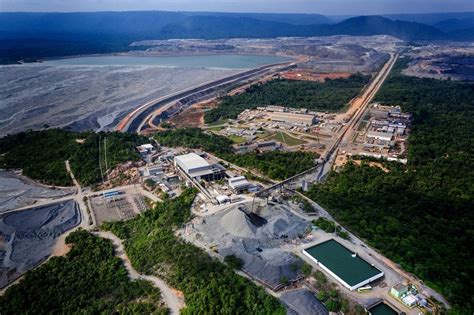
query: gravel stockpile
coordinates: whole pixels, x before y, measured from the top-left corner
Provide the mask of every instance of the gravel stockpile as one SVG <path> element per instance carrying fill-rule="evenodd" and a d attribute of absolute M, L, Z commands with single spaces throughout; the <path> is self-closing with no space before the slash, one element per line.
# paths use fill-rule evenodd
<path fill-rule="evenodd" d="M 287 315 L 325 315 L 329 314 L 323 304 L 317 299 L 313 293 L 308 290 L 304 289 L 298 289 L 285 292 L 281 295 L 280 300 L 284 303 L 287 308 Z"/>
<path fill-rule="evenodd" d="M 60 236 L 77 225 L 82 221 L 78 204 L 73 199 L 65 202 L 44 206 L 32 208 L 25 210 L 7 214 L 0 218 L 0 288 L 6 285 L 28 270 L 33 268 L 49 257 L 52 253 L 57 240 Z"/>
<path fill-rule="evenodd" d="M 221 220 L 221 225 L 226 231 L 232 235 L 237 237 L 248 238 L 255 238 L 257 228 L 253 225 L 248 217 L 244 212 L 237 209 L 234 209 L 223 216 Z"/>
<path fill-rule="evenodd" d="M 53 198 L 66 196 L 74 192 L 74 188 L 55 189 L 43 186 L 25 177 L 16 174 L 10 171 L 0 171 L 0 213 L 10 210 L 27 206 L 33 204 L 36 199 Z"/>
<path fill-rule="evenodd" d="M 298 275 L 298 267 L 302 265 L 302 261 L 295 255 L 282 249 L 281 246 L 295 238 L 304 233 L 309 223 L 294 215 L 282 205 L 264 207 L 260 214 L 266 223 L 259 227 L 253 224 L 246 212 L 251 206 L 241 208 L 234 206 L 194 223 L 194 228 L 200 240 L 209 245 L 216 245 L 220 254 L 224 256 L 233 254 L 244 260 L 244 270 L 272 287 L 279 286 L 283 277 L 294 280 Z"/>

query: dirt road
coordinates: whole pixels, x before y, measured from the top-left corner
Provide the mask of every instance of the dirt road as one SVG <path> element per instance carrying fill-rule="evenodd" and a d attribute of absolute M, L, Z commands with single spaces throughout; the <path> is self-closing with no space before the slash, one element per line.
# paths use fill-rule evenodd
<path fill-rule="evenodd" d="M 155 287 L 159 288 L 162 294 L 163 299 L 165 303 L 170 310 L 170 314 L 179 314 L 179 310 L 185 306 L 183 299 L 179 295 L 178 291 L 170 287 L 162 280 L 158 278 L 153 276 L 143 275 L 134 269 L 126 253 L 123 245 L 122 240 L 112 233 L 110 232 L 104 232 L 96 232 L 95 234 L 103 238 L 110 239 L 113 243 L 115 248 L 115 252 L 116 256 L 120 258 L 123 262 L 125 267 L 126 268 L 131 279 L 141 279 L 146 280 L 152 282 Z"/>

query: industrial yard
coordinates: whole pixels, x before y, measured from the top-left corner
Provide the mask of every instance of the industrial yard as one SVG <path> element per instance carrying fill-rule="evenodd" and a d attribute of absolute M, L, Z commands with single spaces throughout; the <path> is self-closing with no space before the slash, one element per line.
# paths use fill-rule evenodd
<path fill-rule="evenodd" d="M 237 39 L 209 41 L 176 40 L 171 47 L 184 54 L 196 44 L 198 52 L 217 44 L 232 45 L 232 53 L 263 53 L 296 57 L 295 63 L 270 71 L 257 79 L 245 78 L 245 82 L 232 82 L 209 100 L 202 90 L 196 98 L 173 100 L 156 109 L 151 108 L 174 93 L 200 84 L 236 74 L 243 69 L 165 68 L 144 66 L 30 65 L 2 67 L 0 71 L 8 78 L 18 69 L 22 79 L 0 81 L 0 86 L 11 92 L 5 99 L 8 106 L 31 103 L 40 104 L 33 109 L 25 107 L 19 116 L 2 110 L 0 133 L 57 126 L 80 130 L 91 128 L 97 130 L 139 131 L 148 136 L 148 142 L 134 148 L 141 160 L 120 165 L 108 172 L 102 182 L 90 187 L 81 187 L 68 168 L 76 188 L 59 188 L 41 185 L 10 171 L 0 171 L 0 287 L 4 287 L 51 256 L 65 234 L 79 225 L 91 230 L 99 229 L 104 223 L 130 220 L 152 209 L 156 204 L 179 197 L 187 187 L 194 187 L 198 192 L 191 209 L 191 220 L 173 230 L 174 235 L 200 248 L 220 261 L 232 256 L 243 263 L 238 273 L 260 285 L 283 302 L 289 314 L 328 314 L 327 303 L 319 296 L 332 292 L 352 310 L 357 303 L 369 314 L 418 314 L 422 312 L 435 312 L 439 309 L 431 297 L 435 292 L 337 223 L 327 211 L 308 197 L 308 183 L 324 182 L 331 169 L 340 170 L 349 160 L 360 166 L 363 155 L 371 158 L 369 165 L 391 172 L 384 164 L 385 160 L 407 164 L 408 141 L 412 128 L 412 115 L 403 111 L 399 104 L 387 105 L 372 101 L 399 57 L 398 52 L 406 43 L 386 36 L 360 37 L 336 36 L 328 38 L 292 38 L 268 40 Z M 348 79 L 356 71 L 365 71 L 367 79 L 347 102 L 327 109 L 320 109 L 316 103 L 306 107 L 271 103 L 248 106 L 233 117 L 206 123 L 205 114 L 219 107 L 224 91 L 230 96 L 245 94 L 248 87 L 279 80 L 319 83 Z M 246 167 L 220 156 L 222 152 L 239 156 L 259 156 L 269 153 L 304 153 L 310 156 L 310 166 L 285 177 L 273 177 L 255 167 Z M 171 130 L 194 125 L 205 137 L 217 136 L 229 142 L 229 151 L 209 150 L 189 139 L 188 146 L 162 144 L 154 132 Z M 151 46 L 144 52 L 132 52 L 130 56 L 164 56 L 163 41 L 146 41 L 133 44 Z M 35 85 L 36 94 L 19 91 L 23 84 Z M 318 223 L 322 218 L 334 226 L 334 231 L 327 231 Z M 66 90 L 79 96 L 72 101 L 60 99 Z M 327 285 L 318 287 L 316 275 L 323 275 Z M 112 82 L 105 87 L 96 85 L 100 82 Z M 126 172 L 126 182 L 113 179 L 122 177 Z"/>

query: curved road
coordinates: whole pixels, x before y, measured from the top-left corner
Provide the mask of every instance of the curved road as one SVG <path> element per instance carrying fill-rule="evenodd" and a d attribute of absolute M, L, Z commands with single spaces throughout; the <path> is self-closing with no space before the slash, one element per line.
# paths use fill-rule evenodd
<path fill-rule="evenodd" d="M 262 75 L 271 71 L 279 71 L 292 66 L 295 62 L 292 61 L 266 65 L 256 68 L 244 71 L 224 78 L 209 82 L 187 89 L 182 90 L 174 93 L 148 102 L 140 106 L 128 114 L 115 128 L 116 131 L 125 132 L 139 132 L 144 123 L 156 110 L 165 105 L 176 102 L 189 97 L 196 96 L 202 99 L 211 98 L 212 93 L 216 93 L 217 89 Z"/>
<path fill-rule="evenodd" d="M 126 253 L 121 239 L 114 234 L 110 232 L 104 232 L 99 232 L 93 233 L 103 238 L 111 240 L 114 245 L 116 249 L 116 256 L 120 258 L 123 262 L 126 269 L 131 279 L 139 279 L 146 280 L 152 282 L 154 286 L 160 289 L 163 298 L 165 303 L 169 309 L 171 314 L 179 314 L 180 309 L 184 307 L 184 301 L 178 295 L 176 290 L 170 287 L 162 280 L 154 276 L 143 275 L 134 269 Z"/>

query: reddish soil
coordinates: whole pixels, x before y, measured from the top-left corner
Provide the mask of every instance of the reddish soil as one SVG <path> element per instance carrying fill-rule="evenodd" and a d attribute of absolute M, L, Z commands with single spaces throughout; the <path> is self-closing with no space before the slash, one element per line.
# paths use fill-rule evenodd
<path fill-rule="evenodd" d="M 288 71 L 281 74 L 281 77 L 287 79 L 291 80 L 314 81 L 322 82 L 328 79 L 347 78 L 351 76 L 351 73 L 344 72 L 330 73 L 317 73 L 312 71 L 306 70 L 291 70 L 293 71 Z"/>
<path fill-rule="evenodd" d="M 204 102 L 198 103 L 193 105 L 181 113 L 171 118 L 169 121 L 177 127 L 200 127 L 204 125 L 204 111 L 217 106 L 217 100 L 210 100 Z"/>

